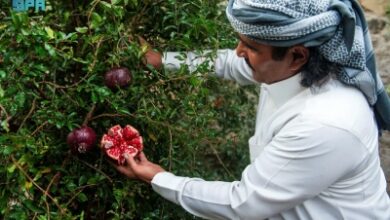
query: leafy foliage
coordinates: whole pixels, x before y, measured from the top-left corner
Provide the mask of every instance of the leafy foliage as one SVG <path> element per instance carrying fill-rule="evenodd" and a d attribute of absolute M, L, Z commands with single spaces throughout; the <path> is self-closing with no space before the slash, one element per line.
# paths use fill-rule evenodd
<path fill-rule="evenodd" d="M 158 71 L 149 66 L 144 66 L 142 60 L 144 50 L 137 42 L 137 36 L 144 36 L 156 49 L 182 51 L 233 47 L 235 43 L 233 33 L 225 19 L 223 4 L 218 0 L 197 0 L 193 1 L 173 0 L 140 0 L 46 1 L 47 12 L 12 13 L 9 1 L 0 0 L 0 195 L 0 215 L 7 219 L 188 219 L 195 218 L 155 194 L 148 185 L 127 179 L 117 173 L 98 149 L 84 155 L 71 155 L 66 144 L 66 136 L 70 131 L 86 122 L 95 130 L 99 137 L 110 127 L 116 124 L 130 124 L 139 129 L 144 137 L 146 156 L 176 174 L 201 177 L 211 180 L 224 180 L 229 181 L 240 178 L 240 174 L 247 162 L 247 139 L 253 131 L 256 95 L 255 87 L 241 88 L 230 82 L 224 82 L 211 76 L 207 62 L 191 74 L 185 65 L 176 72 Z M 134 78 L 130 88 L 110 91 L 103 83 L 104 72 L 115 66 L 124 66 L 131 70 Z"/>

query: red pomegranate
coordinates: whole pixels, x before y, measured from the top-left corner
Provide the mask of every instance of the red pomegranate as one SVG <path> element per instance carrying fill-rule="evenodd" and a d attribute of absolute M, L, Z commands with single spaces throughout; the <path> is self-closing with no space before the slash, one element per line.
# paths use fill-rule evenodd
<path fill-rule="evenodd" d="M 104 77 L 105 81 L 105 85 L 111 89 L 117 89 L 118 87 L 123 88 L 127 87 L 130 83 L 132 79 L 132 76 L 130 72 L 127 68 L 123 67 L 117 67 L 119 68 L 114 68 L 106 72 Z"/>
<path fill-rule="evenodd" d="M 123 129 L 120 125 L 115 125 L 108 130 L 108 133 L 103 135 L 100 145 L 105 154 L 119 163 L 117 164 L 123 165 L 125 162 L 124 154 L 127 153 L 132 156 L 136 155 L 143 150 L 143 140 L 139 133 L 137 129 L 136 129 L 130 125 L 126 125 Z"/>
<path fill-rule="evenodd" d="M 74 130 L 68 134 L 67 139 L 67 143 L 71 149 L 72 153 L 84 153 L 88 152 L 92 150 L 95 144 L 96 140 L 96 134 L 93 129 L 87 126 L 82 127 Z"/>

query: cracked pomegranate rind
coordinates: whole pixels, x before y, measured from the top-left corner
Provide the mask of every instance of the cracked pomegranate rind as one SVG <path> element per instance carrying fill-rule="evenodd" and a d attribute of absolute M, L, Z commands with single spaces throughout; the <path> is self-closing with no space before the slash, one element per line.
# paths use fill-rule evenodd
<path fill-rule="evenodd" d="M 100 146 L 107 156 L 118 162 L 118 164 L 123 165 L 125 162 L 124 154 L 126 153 L 132 156 L 136 156 L 139 152 L 143 150 L 143 140 L 139 133 L 137 129 L 136 129 L 130 125 L 126 125 L 123 129 L 120 125 L 115 125 L 108 130 L 107 134 L 103 135 Z"/>

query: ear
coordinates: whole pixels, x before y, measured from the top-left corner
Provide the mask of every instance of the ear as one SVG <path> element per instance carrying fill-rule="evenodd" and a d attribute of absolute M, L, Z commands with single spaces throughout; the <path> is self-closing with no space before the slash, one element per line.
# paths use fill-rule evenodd
<path fill-rule="evenodd" d="M 289 51 L 290 54 L 292 59 L 291 58 L 290 68 L 291 72 L 295 74 L 296 73 L 300 71 L 301 71 L 302 68 L 308 61 L 310 53 L 308 48 L 303 46 L 304 45 L 297 45 L 290 48 Z"/>

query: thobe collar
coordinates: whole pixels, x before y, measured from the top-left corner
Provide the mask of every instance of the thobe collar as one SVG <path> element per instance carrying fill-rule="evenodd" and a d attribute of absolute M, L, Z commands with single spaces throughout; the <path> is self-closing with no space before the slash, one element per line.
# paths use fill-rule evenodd
<path fill-rule="evenodd" d="M 275 83 L 269 84 L 267 84 L 263 83 L 263 87 L 267 92 L 269 97 L 272 101 L 276 109 L 278 108 L 292 98 L 305 89 L 301 84 L 302 75 L 299 73 L 291 77 L 281 81 Z"/>

